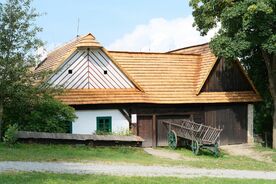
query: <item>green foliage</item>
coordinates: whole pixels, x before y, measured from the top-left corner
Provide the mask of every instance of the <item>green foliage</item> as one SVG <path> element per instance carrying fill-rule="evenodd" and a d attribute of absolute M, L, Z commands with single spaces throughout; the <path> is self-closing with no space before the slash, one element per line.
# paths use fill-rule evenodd
<path fill-rule="evenodd" d="M 37 38 L 37 34 L 43 30 L 35 24 L 35 19 L 41 15 L 31 6 L 32 0 L 6 0 L 6 3 L 0 5 L 0 87 L 0 134 L 1 132 L 1 120 L 4 119 L 4 128 L 7 128 L 11 124 L 17 123 L 20 130 L 55 132 L 67 132 L 69 124 L 75 117 L 73 108 L 69 107 L 54 99 L 53 96 L 60 92 L 55 89 L 47 89 L 40 87 L 43 85 L 38 81 L 43 81 L 49 74 L 49 72 L 41 73 L 34 73 L 34 66 L 38 60 L 36 55 L 34 53 L 42 45 L 42 41 Z M 1 112 L 3 106 L 3 115 Z"/>
<path fill-rule="evenodd" d="M 113 133 L 112 132 L 108 132 L 104 131 L 96 130 L 95 134 L 96 132 L 96 135 L 113 135 Z"/>
<path fill-rule="evenodd" d="M 41 28 L 37 27 L 34 23 L 35 20 L 39 15 L 35 10 L 31 8 L 30 3 L 31 5 L 31 0 L 7 0 L 6 4 L 0 4 L 0 74 L 0 103 L 4 104 L 11 98 L 21 92 L 22 88 L 33 85 L 36 79 L 30 67 L 34 67 L 37 60 L 34 54 L 38 47 L 42 46 L 42 41 L 36 38 L 37 33 L 41 31 Z"/>
<path fill-rule="evenodd" d="M 19 125 L 20 130 L 32 131 L 49 132 L 63 132 L 61 133 L 69 132 L 71 124 L 76 117 L 73 108 L 53 98 L 51 93 L 47 91 L 41 90 L 38 88 L 34 87 L 22 90 L 20 95 L 16 95 L 5 104 L 4 115 L 4 123 L 5 127 L 15 122 Z"/>
<path fill-rule="evenodd" d="M 220 26 L 219 33 L 211 40 L 211 46 L 216 55 L 228 58 L 233 58 L 248 56 L 254 48 L 259 48 L 271 53 L 276 52 L 276 37 L 275 33 L 276 29 L 275 27 L 276 23 L 276 0 L 243 0 L 239 1 L 225 0 L 215 1 L 217 0 L 191 0 L 190 3 L 193 9 L 193 15 L 195 19 L 195 25 L 202 35 L 206 35 L 209 31 L 215 27 Z"/>
<path fill-rule="evenodd" d="M 255 103 L 254 110 L 254 132 L 258 134 L 262 134 L 264 132 L 271 132 L 271 128 L 273 123 L 272 119 L 273 107 L 273 101 L 271 96 L 268 90 L 267 91 L 268 87 L 269 84 L 267 74 L 266 67 L 263 63 L 261 55 L 256 53 L 253 57 L 248 57 L 244 59 L 241 60 L 241 61 L 243 65 L 246 69 L 250 77 L 251 78 L 262 97 L 263 101 L 256 104 Z"/>
<path fill-rule="evenodd" d="M 47 132 L 54 132 L 69 133 L 70 128 L 71 124 L 74 120 L 76 117 L 74 113 L 74 109 L 73 108 L 62 103 L 58 101 L 52 97 L 47 95 L 44 96 L 44 97 L 40 99 L 39 103 L 35 104 L 32 111 L 26 116 L 25 115 L 26 121 L 25 119 L 26 123 L 22 128 L 24 130 L 30 131 Z"/>
<path fill-rule="evenodd" d="M 115 135 L 128 136 L 134 135 L 132 131 L 129 129 L 122 129 L 122 130 L 116 133 L 113 134 Z"/>
<path fill-rule="evenodd" d="M 228 0 L 190 0 L 190 5 L 193 9 L 193 14 L 195 21 L 194 26 L 200 31 L 201 35 L 205 35 L 212 29 L 219 26 L 219 30 L 210 42 L 210 46 L 216 56 L 225 58 L 229 61 L 238 58 L 245 67 L 258 90 L 263 98 L 263 102 L 255 105 L 255 132 L 260 133 L 263 131 L 271 131 L 272 129 L 273 120 L 272 116 L 276 111 L 273 103 L 276 99 L 276 25 L 276 0 L 242 0 L 238 1 Z"/>
<path fill-rule="evenodd" d="M 14 145 L 16 143 L 17 139 L 18 125 L 16 124 L 12 124 L 14 125 L 9 125 L 6 131 L 5 130 L 5 134 L 3 140 L 5 144 L 10 145 Z"/>
<path fill-rule="evenodd" d="M 121 131 L 117 132 L 109 132 L 101 131 L 97 130 L 96 133 L 96 135 L 112 135 L 125 136 L 129 136 L 133 135 L 133 132 L 131 130 L 127 129 L 122 129 Z"/>

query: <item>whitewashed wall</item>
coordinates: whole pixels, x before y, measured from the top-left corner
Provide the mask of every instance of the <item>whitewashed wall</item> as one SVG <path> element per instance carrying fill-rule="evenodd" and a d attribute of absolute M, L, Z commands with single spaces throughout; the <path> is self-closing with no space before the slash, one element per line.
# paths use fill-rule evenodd
<path fill-rule="evenodd" d="M 124 131 L 129 130 L 129 123 L 119 110 L 114 109 L 110 109 L 108 110 L 76 110 L 76 114 L 78 118 L 73 122 L 72 127 L 72 133 L 77 134 L 90 134 L 95 133 L 97 124 L 96 123 L 96 117 L 105 116 L 111 116 L 112 118 L 112 132 L 117 133 Z"/>
<path fill-rule="evenodd" d="M 61 86 L 67 89 L 108 89 L 129 88 L 133 88 L 134 86 L 130 80 L 126 76 L 101 49 L 91 49 L 89 50 L 78 50 L 73 53 L 64 63 L 54 75 L 49 79 L 48 83 L 53 86 Z"/>

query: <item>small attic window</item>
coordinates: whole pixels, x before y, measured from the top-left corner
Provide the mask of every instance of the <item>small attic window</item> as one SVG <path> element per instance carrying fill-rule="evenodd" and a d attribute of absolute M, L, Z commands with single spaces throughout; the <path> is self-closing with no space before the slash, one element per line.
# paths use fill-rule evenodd
<path fill-rule="evenodd" d="M 107 70 L 104 70 L 104 74 L 106 75 L 107 74 Z"/>
<path fill-rule="evenodd" d="M 69 69 L 68 72 L 68 74 L 72 74 L 73 73 L 72 69 Z"/>

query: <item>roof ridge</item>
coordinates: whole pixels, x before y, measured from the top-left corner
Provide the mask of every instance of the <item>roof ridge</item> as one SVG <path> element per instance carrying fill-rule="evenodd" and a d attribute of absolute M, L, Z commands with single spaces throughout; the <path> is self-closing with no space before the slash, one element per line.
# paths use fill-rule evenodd
<path fill-rule="evenodd" d="M 40 67 L 47 59 L 48 57 L 58 51 L 58 50 L 63 48 L 70 44 L 71 44 L 76 41 L 81 39 L 85 36 L 83 35 L 76 35 L 78 36 L 74 38 L 69 41 L 63 43 L 58 46 L 57 46 L 51 50 L 52 51 L 47 52 L 47 56 L 41 61 L 39 62 L 35 68 L 36 69 Z"/>
<path fill-rule="evenodd" d="M 184 53 L 186 54 L 182 53 L 178 53 L 162 52 L 140 52 L 136 51 L 138 52 L 134 51 L 114 51 L 108 50 L 108 52 L 113 53 L 118 53 L 133 54 L 154 54 L 169 55 L 190 55 L 199 56 L 202 54 L 198 54 L 190 53 L 188 54 Z"/>
<path fill-rule="evenodd" d="M 209 42 L 205 42 L 205 43 L 195 45 L 184 47 L 183 47 L 176 49 L 168 51 L 167 53 L 169 53 L 181 50 L 186 49 L 192 48 L 195 47 L 203 46 L 209 44 Z"/>
<path fill-rule="evenodd" d="M 84 35 L 76 35 L 78 36 L 66 42 L 64 42 L 52 49 L 47 54 L 47 56 L 51 54 L 57 50 L 69 44 L 74 42 L 75 41 L 82 39 Z"/>

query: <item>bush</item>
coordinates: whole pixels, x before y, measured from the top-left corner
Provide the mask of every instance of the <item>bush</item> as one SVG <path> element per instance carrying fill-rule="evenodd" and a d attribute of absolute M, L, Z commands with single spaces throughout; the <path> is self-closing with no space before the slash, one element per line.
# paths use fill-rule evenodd
<path fill-rule="evenodd" d="M 5 132 L 3 139 L 4 143 L 8 145 L 12 145 L 16 143 L 17 139 L 18 125 L 16 124 L 12 124 L 14 125 L 9 125 L 6 131 Z"/>
<path fill-rule="evenodd" d="M 34 105 L 34 110 L 31 112 L 27 118 L 27 123 L 21 128 L 27 131 L 47 132 L 56 133 L 69 133 L 71 125 L 71 124 L 74 120 L 76 118 L 74 108 L 70 107 L 71 106 L 66 105 L 50 96 L 45 96 L 35 107 Z"/>
<path fill-rule="evenodd" d="M 29 97 L 23 98 L 24 97 L 18 98 L 17 97 L 16 101 L 12 101 L 5 106 L 5 118 L 4 116 L 5 129 L 14 122 L 17 122 L 19 130 L 30 131 L 42 132 L 61 133 L 69 133 L 71 128 L 71 123 L 76 119 L 74 108 L 62 103 L 50 95 L 38 95 L 37 97 L 29 99 Z"/>

